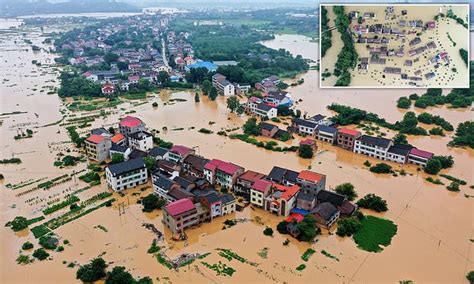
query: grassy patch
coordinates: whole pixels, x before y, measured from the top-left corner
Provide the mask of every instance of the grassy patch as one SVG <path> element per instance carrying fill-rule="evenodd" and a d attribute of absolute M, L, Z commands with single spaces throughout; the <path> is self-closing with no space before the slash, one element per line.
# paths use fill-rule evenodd
<path fill-rule="evenodd" d="M 36 239 L 37 238 L 38 238 L 51 232 L 51 231 L 46 225 L 42 224 L 37 226 L 36 226 L 31 229 L 31 231 Z"/>
<path fill-rule="evenodd" d="M 359 248 L 371 252 L 379 252 L 383 250 L 382 246 L 389 246 L 393 237 L 397 232 L 397 226 L 392 221 L 372 216 L 367 216 L 361 221 L 362 225 L 362 228 L 354 234 L 354 239 L 357 244 Z"/>
<path fill-rule="evenodd" d="M 339 259 L 335 256 L 324 250 L 322 250 L 321 253 L 325 256 L 329 258 L 334 259 L 337 261 L 339 261 Z"/>
<path fill-rule="evenodd" d="M 301 257 L 301 259 L 305 261 L 306 262 L 308 261 L 311 256 L 315 253 L 315 250 L 311 249 L 313 248 L 308 248 Z"/>
<path fill-rule="evenodd" d="M 297 269 L 295 270 L 299 271 L 303 271 L 306 267 L 306 265 L 305 264 L 301 264 L 295 268 Z"/>

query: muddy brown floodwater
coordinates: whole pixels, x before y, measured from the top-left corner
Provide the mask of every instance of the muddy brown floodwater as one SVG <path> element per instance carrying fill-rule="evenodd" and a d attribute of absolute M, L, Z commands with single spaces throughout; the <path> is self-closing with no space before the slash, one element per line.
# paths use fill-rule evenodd
<path fill-rule="evenodd" d="M 276 233 L 274 237 L 265 237 L 262 232 L 266 225 L 274 227 L 281 218 L 250 207 L 187 232 L 188 243 L 172 241 L 170 232 L 161 224 L 161 212 L 143 214 L 136 200 L 152 191 L 150 185 L 129 191 L 124 197 L 113 194 L 118 200 L 114 206 L 102 208 L 54 230 L 61 239 L 70 241 L 63 252 L 51 252 L 52 259 L 23 266 L 15 263 L 23 242 L 29 240 L 38 246 L 31 232 L 27 230 L 15 234 L 8 228 L 0 226 L 1 249 L 0 283 L 74 283 L 76 268 L 67 268 L 68 263 L 84 264 L 101 253 L 111 266 L 122 265 L 127 267 L 135 277 L 148 276 L 161 282 L 232 283 L 307 283 L 317 281 L 325 283 L 392 283 L 403 280 L 425 283 L 465 283 L 465 274 L 473 268 L 473 199 L 465 197 L 473 192 L 465 185 L 458 194 L 447 191 L 444 187 L 431 184 L 423 180 L 426 176 L 411 166 L 403 166 L 409 175 L 396 177 L 372 174 L 362 165 L 367 158 L 320 142 L 318 152 L 312 161 L 299 159 L 294 153 L 271 152 L 243 142 L 216 135 L 220 129 L 234 129 L 241 126 L 246 117 L 228 113 L 224 97 L 212 102 L 204 97 L 196 104 L 191 93 L 166 91 L 159 94 L 151 94 L 144 103 L 126 102 L 93 122 L 92 127 L 116 124 L 119 117 L 132 110 L 151 128 L 158 130 L 161 138 L 180 144 L 196 147 L 198 153 L 207 157 L 228 160 L 250 169 L 266 173 L 275 165 L 301 170 L 309 167 L 328 176 L 327 185 L 332 187 L 344 182 L 353 182 L 360 197 L 373 192 L 387 200 L 390 211 L 380 215 L 397 223 L 398 231 L 391 244 L 380 253 L 370 253 L 359 249 L 352 239 L 324 233 L 315 244 L 300 243 L 292 239 L 288 246 L 281 245 L 287 237 Z M 58 124 L 41 127 L 58 121 L 64 116 L 83 116 L 91 113 L 70 113 L 56 95 L 40 91 L 43 85 L 57 85 L 57 75 L 48 64 L 54 56 L 44 51 L 34 53 L 18 31 L 1 35 L 0 71 L 3 80 L 0 86 L 0 121 L 0 158 L 20 157 L 23 162 L 18 165 L 0 165 L 0 172 L 5 176 L 0 193 L 1 225 L 17 216 L 38 217 L 47 202 L 85 186 L 82 181 L 72 180 L 52 188 L 18 196 L 33 186 L 12 190 L 5 185 L 43 178 L 49 179 L 86 168 L 85 162 L 73 168 L 60 169 L 52 166 L 57 154 L 72 149 L 76 154 L 64 128 Z M 421 90 L 319 90 L 317 70 L 302 75 L 306 83 L 289 89 L 295 99 L 302 100 L 296 107 L 310 114 L 331 114 L 325 109 L 328 104 L 336 102 L 372 111 L 391 121 L 401 119 L 404 113 L 395 107 L 396 98 Z M 164 267 L 146 252 L 155 236 L 141 224 L 152 223 L 165 234 L 164 240 L 158 243 L 171 259 L 185 252 L 212 253 L 203 260 L 211 264 L 221 261 L 237 270 L 232 277 L 218 276 L 198 261 L 175 272 Z M 444 172 L 466 180 L 469 186 L 474 183 L 472 150 L 447 148 L 446 144 L 451 138 L 408 137 L 415 146 L 437 153 L 454 155 L 455 167 Z M 316 61 L 318 46 L 302 36 L 282 35 L 265 45 L 274 48 L 284 48 Z M 454 110 L 446 108 L 433 108 L 426 111 L 441 115 L 454 125 L 472 118 L 471 110 Z M 217 254 L 216 248 L 228 248 L 258 265 L 254 266 L 234 260 L 228 261 Z M 303 262 L 300 256 L 310 246 L 318 252 L 311 257 L 305 270 L 298 272 L 294 269 Z M 35 44 L 48 48 L 42 43 L 43 37 L 37 29 L 29 29 L 26 37 Z M 82 200 L 107 189 L 103 184 L 78 194 Z M 34 129 L 34 137 L 15 141 L 12 136 L 27 128 Z M 228 218 L 241 218 L 249 220 L 223 230 L 223 221 Z M 268 247 L 268 256 L 265 260 L 256 253 Z M 119 216 L 118 203 L 126 205 L 125 214 Z M 210 128 L 215 134 L 198 133 L 199 128 Z M 322 255 L 322 249 L 336 256 L 340 261 Z M 32 64 L 31 60 L 38 60 L 47 65 L 40 67 Z M 3 115 L 14 111 L 27 113 Z M 79 130 L 85 134 L 91 127 Z M 97 229 L 98 224 L 108 231 Z M 158 108 L 151 107 L 156 100 Z M 171 100 L 178 98 L 186 101 Z"/>

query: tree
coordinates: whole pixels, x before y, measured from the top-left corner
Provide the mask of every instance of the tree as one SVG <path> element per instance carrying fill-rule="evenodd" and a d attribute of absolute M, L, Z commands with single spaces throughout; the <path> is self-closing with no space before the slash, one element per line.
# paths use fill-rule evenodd
<path fill-rule="evenodd" d="M 198 93 L 196 91 L 194 98 L 195 102 L 200 102 L 200 98 Z"/>
<path fill-rule="evenodd" d="M 313 149 L 310 145 L 300 145 L 298 153 L 299 157 L 306 159 L 310 159 L 314 156 Z"/>
<path fill-rule="evenodd" d="M 467 50 L 463 49 L 462 47 L 460 50 L 459 48 L 459 52 L 462 59 L 466 65 L 467 66 L 469 66 L 468 61 L 468 54 Z"/>
<path fill-rule="evenodd" d="M 239 108 L 240 104 L 240 103 L 237 97 L 236 96 L 232 96 L 227 99 L 227 108 L 232 112 L 236 111 Z"/>
<path fill-rule="evenodd" d="M 287 227 L 289 223 L 287 221 L 283 220 L 279 223 L 278 222 L 277 228 L 276 226 L 278 232 L 282 234 L 286 234 L 288 233 L 287 228 Z"/>
<path fill-rule="evenodd" d="M 13 231 L 17 232 L 27 228 L 28 226 L 28 221 L 25 217 L 21 216 L 17 216 L 11 221 L 10 225 Z"/>
<path fill-rule="evenodd" d="M 387 204 L 385 200 L 378 196 L 374 194 L 368 194 L 361 199 L 356 202 L 359 207 L 373 210 L 377 212 L 384 212 L 388 210 Z"/>
<path fill-rule="evenodd" d="M 125 270 L 125 267 L 121 266 L 117 266 L 112 269 L 112 271 L 107 272 L 105 283 L 108 284 L 126 284 L 133 283 L 136 281 L 135 280 L 131 274 Z"/>
<path fill-rule="evenodd" d="M 206 96 L 210 94 L 212 87 L 213 87 L 211 82 L 208 80 L 204 80 L 202 84 L 202 89 L 204 93 Z"/>
<path fill-rule="evenodd" d="M 410 108 L 411 104 L 411 100 L 406 97 L 400 97 L 397 102 L 397 107 L 400 108 L 406 109 Z"/>
<path fill-rule="evenodd" d="M 49 257 L 50 256 L 49 253 L 48 253 L 42 248 L 38 248 L 40 249 L 35 250 L 32 255 L 36 258 L 40 260 L 43 260 Z"/>
<path fill-rule="evenodd" d="M 156 161 L 155 158 L 154 158 L 150 156 L 146 156 L 148 157 L 144 157 L 143 160 L 148 170 L 151 171 L 154 169 Z"/>
<path fill-rule="evenodd" d="M 151 89 L 151 84 L 149 80 L 147 79 L 142 78 L 138 80 L 138 86 L 137 86 L 139 90 L 146 91 L 150 91 Z"/>
<path fill-rule="evenodd" d="M 34 246 L 31 242 L 27 241 L 28 242 L 23 243 L 22 248 L 24 250 L 28 250 L 33 248 Z"/>
<path fill-rule="evenodd" d="M 349 217 L 351 218 L 340 219 L 337 224 L 338 224 L 337 230 L 336 233 L 337 235 L 343 237 L 347 236 L 351 236 L 357 232 L 362 226 L 362 224 L 358 219 L 354 217 Z"/>
<path fill-rule="evenodd" d="M 117 153 L 113 153 L 111 159 L 111 164 L 115 164 L 119 163 L 124 162 L 124 158 L 123 154 Z"/>
<path fill-rule="evenodd" d="M 402 133 L 399 133 L 394 136 L 393 141 L 396 144 L 410 145 L 409 144 L 407 140 L 407 136 L 406 135 Z"/>
<path fill-rule="evenodd" d="M 217 89 L 214 87 L 212 87 L 209 94 L 209 98 L 213 101 L 217 98 L 218 94 Z"/>
<path fill-rule="evenodd" d="M 443 156 L 439 155 L 437 156 L 433 156 L 432 159 L 437 160 L 441 163 L 441 166 L 443 169 L 450 168 L 454 165 L 454 161 L 452 156 L 451 155 L 447 156 Z"/>
<path fill-rule="evenodd" d="M 244 123 L 243 128 L 244 133 L 248 135 L 256 135 L 254 136 L 260 135 L 260 128 L 255 117 L 251 117 Z"/>
<path fill-rule="evenodd" d="M 470 271 L 466 276 L 466 278 L 471 284 L 474 283 L 474 271 Z"/>
<path fill-rule="evenodd" d="M 168 73 L 165 71 L 160 71 L 158 74 L 158 78 L 157 78 L 160 83 L 162 87 L 167 86 L 170 81 L 170 77 Z"/>
<path fill-rule="evenodd" d="M 119 61 L 121 62 L 117 62 L 117 68 L 121 71 L 127 70 L 128 68 L 128 64 L 127 62 L 123 62 Z"/>
<path fill-rule="evenodd" d="M 264 235 L 267 236 L 273 236 L 273 229 L 269 227 L 266 227 L 263 232 Z"/>
<path fill-rule="evenodd" d="M 389 165 L 384 163 L 379 163 L 369 169 L 371 170 L 369 171 L 376 173 L 381 173 L 386 174 L 391 172 L 391 168 L 393 168 Z"/>
<path fill-rule="evenodd" d="M 335 191 L 340 194 L 346 196 L 346 197 L 349 201 L 353 201 L 357 196 L 357 194 L 355 190 L 353 185 L 350 183 L 344 183 L 335 187 Z"/>
<path fill-rule="evenodd" d="M 164 200 L 160 199 L 155 195 L 154 194 L 150 194 L 148 195 L 142 199 L 141 203 L 143 206 L 142 212 L 151 212 L 156 209 L 160 209 L 164 206 L 165 202 Z"/>
<path fill-rule="evenodd" d="M 76 279 L 78 279 L 82 281 L 83 282 L 93 282 L 101 279 L 105 277 L 106 276 L 106 272 L 105 270 L 107 266 L 105 260 L 99 257 L 94 259 L 88 264 L 86 264 L 82 266 L 77 270 L 76 275 Z"/>
<path fill-rule="evenodd" d="M 108 52 L 110 53 L 106 53 L 103 57 L 104 61 L 108 63 L 109 64 L 113 62 L 117 62 L 117 61 L 119 57 L 120 56 L 114 53 Z"/>
<path fill-rule="evenodd" d="M 470 148 L 474 148 L 474 122 L 472 121 L 466 121 L 459 124 L 456 130 L 454 139 L 450 142 L 450 145 L 457 146 L 469 146 Z"/>
<path fill-rule="evenodd" d="M 303 241 L 309 242 L 311 241 L 319 234 L 320 230 L 316 225 L 316 221 L 313 216 L 313 215 L 309 214 L 304 217 L 304 218 L 301 222 L 296 225 L 296 226 L 300 233 L 299 234 L 297 238 L 298 240 Z"/>
<path fill-rule="evenodd" d="M 431 159 L 425 164 L 427 165 L 423 168 L 426 173 L 434 175 L 438 174 L 441 169 L 442 169 L 442 165 L 440 161 L 436 159 Z"/>
<path fill-rule="evenodd" d="M 110 132 L 113 136 L 116 132 L 115 130 L 112 126 L 108 128 L 109 134 Z"/>

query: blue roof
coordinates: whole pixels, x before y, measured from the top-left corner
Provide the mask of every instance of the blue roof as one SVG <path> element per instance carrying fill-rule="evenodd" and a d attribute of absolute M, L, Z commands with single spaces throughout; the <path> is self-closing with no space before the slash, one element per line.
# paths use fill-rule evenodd
<path fill-rule="evenodd" d="M 216 71 L 218 66 L 215 64 L 211 62 L 205 61 L 197 61 L 196 63 L 188 65 L 185 67 L 188 72 L 191 69 L 203 67 L 207 69 L 209 70 L 207 71 Z"/>
<path fill-rule="evenodd" d="M 306 210 L 298 208 L 293 208 L 290 212 L 290 213 L 294 213 L 303 215 L 304 216 L 308 215 L 310 212 Z"/>

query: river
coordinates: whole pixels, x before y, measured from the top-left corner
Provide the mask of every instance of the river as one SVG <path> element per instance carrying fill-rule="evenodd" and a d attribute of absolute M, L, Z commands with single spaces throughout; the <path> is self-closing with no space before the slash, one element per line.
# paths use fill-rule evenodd
<path fill-rule="evenodd" d="M 398 226 L 398 232 L 391 244 L 380 253 L 369 253 L 357 248 L 353 240 L 326 234 L 318 237 L 318 242 L 311 246 L 318 252 L 306 263 L 307 267 L 303 272 L 295 272 L 295 267 L 302 263 L 301 255 L 309 245 L 292 240 L 288 247 L 281 244 L 287 238 L 277 233 L 272 239 L 261 234 L 266 225 L 274 227 L 280 218 L 261 211 L 248 209 L 235 213 L 235 217 L 262 220 L 246 222 L 222 231 L 224 217 L 187 232 L 189 239 L 187 245 L 170 241 L 170 233 L 161 223 L 161 213 L 144 214 L 136 203 L 137 196 L 143 196 L 151 190 L 128 192 L 124 198 L 117 196 L 126 206 L 125 214 L 120 217 L 116 206 L 101 209 L 57 229 L 55 233 L 72 244 L 60 253 L 52 252 L 53 259 L 24 266 L 15 263 L 21 244 L 27 240 L 36 243 L 28 230 L 15 234 L 8 228 L 0 226 L 0 239 L 4 245 L 0 253 L 0 283 L 70 283 L 74 281 L 76 268 L 66 268 L 69 262 L 84 264 L 102 252 L 111 266 L 122 265 L 127 267 L 134 276 L 149 276 L 154 279 L 168 277 L 173 283 L 190 282 L 213 282 L 306 283 L 318 280 L 324 283 L 339 283 L 344 282 L 367 283 L 394 282 L 407 279 L 423 283 L 464 283 L 466 272 L 472 270 L 473 253 L 470 249 L 473 229 L 472 198 L 466 198 L 464 194 L 471 195 L 472 188 L 462 187 L 459 193 L 448 192 L 443 186 L 436 186 L 425 181 L 425 175 L 411 166 L 403 166 L 410 175 L 395 177 L 371 174 L 363 165 L 365 160 L 376 161 L 326 144 L 318 143 L 319 151 L 312 161 L 300 159 L 293 153 L 271 152 L 239 141 L 216 135 L 218 130 L 239 128 L 247 117 L 228 113 L 223 96 L 212 102 L 202 95 L 199 103 L 194 102 L 194 94 L 185 92 L 163 92 L 151 95 L 142 103 L 126 102 L 93 122 L 92 127 L 117 123 L 119 117 L 132 110 L 152 129 L 159 131 L 159 136 L 176 144 L 196 146 L 198 153 L 207 157 L 228 160 L 250 169 L 266 173 L 275 165 L 301 170 L 309 167 L 328 176 L 328 186 L 333 187 L 343 182 L 353 182 L 360 197 L 368 193 L 375 193 L 387 200 L 389 211 L 380 216 L 393 220 Z M 8 182 L 13 184 L 30 179 L 49 178 L 85 168 L 84 162 L 75 168 L 60 169 L 52 165 L 59 153 L 73 148 L 64 128 L 58 125 L 39 127 L 59 121 L 64 115 L 70 118 L 88 114 L 67 111 L 62 100 L 41 90 L 44 85 L 57 86 L 57 70 L 48 66 L 55 57 L 45 51 L 33 52 L 20 33 L 12 33 L 1 36 L 0 71 L 2 78 L 0 89 L 0 113 L 19 111 L 27 113 L 1 116 L 0 158 L 20 157 L 24 162 L 19 165 L 0 165 L 0 171 L 6 178 L 0 185 L 0 220 L 3 225 L 17 215 L 36 217 L 46 202 L 85 185 L 82 181 L 71 181 L 47 191 L 39 191 L 19 197 L 15 196 L 26 189 L 11 190 L 4 187 Z M 400 96 L 410 94 L 410 90 L 323 90 L 318 88 L 318 72 L 312 70 L 303 75 L 306 83 L 289 89 L 295 99 L 302 100 L 297 107 L 309 114 L 329 114 L 325 107 L 332 102 L 343 103 L 375 112 L 391 121 L 400 119 L 404 113 L 396 108 L 395 101 Z M 177 273 L 167 269 L 146 252 L 153 238 L 152 234 L 141 226 L 143 222 L 152 223 L 160 230 L 165 232 L 165 241 L 159 243 L 170 257 L 185 252 L 213 252 L 205 261 L 212 263 L 222 261 L 236 269 L 236 273 L 231 277 L 218 276 L 201 265 L 190 265 Z M 449 138 L 409 137 L 410 141 L 419 147 L 441 154 L 452 154 L 457 165 L 446 172 L 473 184 L 473 150 L 446 148 Z M 286 48 L 291 52 L 315 60 L 318 45 L 301 36 L 283 35 L 265 44 L 274 48 Z M 471 111 L 434 108 L 427 111 L 443 116 L 454 125 L 471 117 Z M 259 263 L 258 267 L 220 258 L 214 248 L 229 248 L 251 261 Z M 25 37 L 35 44 L 48 50 L 40 31 L 32 29 Z M 34 128 L 33 138 L 18 140 L 12 139 L 20 129 Z M 78 195 L 82 200 L 106 188 L 103 184 Z M 256 253 L 264 247 L 269 249 L 268 258 L 262 259 Z M 338 257 L 339 262 L 321 254 L 322 249 Z M 201 127 L 211 129 L 215 134 L 202 134 L 198 132 Z M 32 65 L 32 60 L 39 60 L 44 66 Z M 96 229 L 96 225 L 103 225 L 109 232 Z M 91 127 L 79 131 L 83 136 Z M 153 102 L 158 102 L 158 108 L 151 107 Z M 186 101 L 169 101 L 178 98 Z"/>

